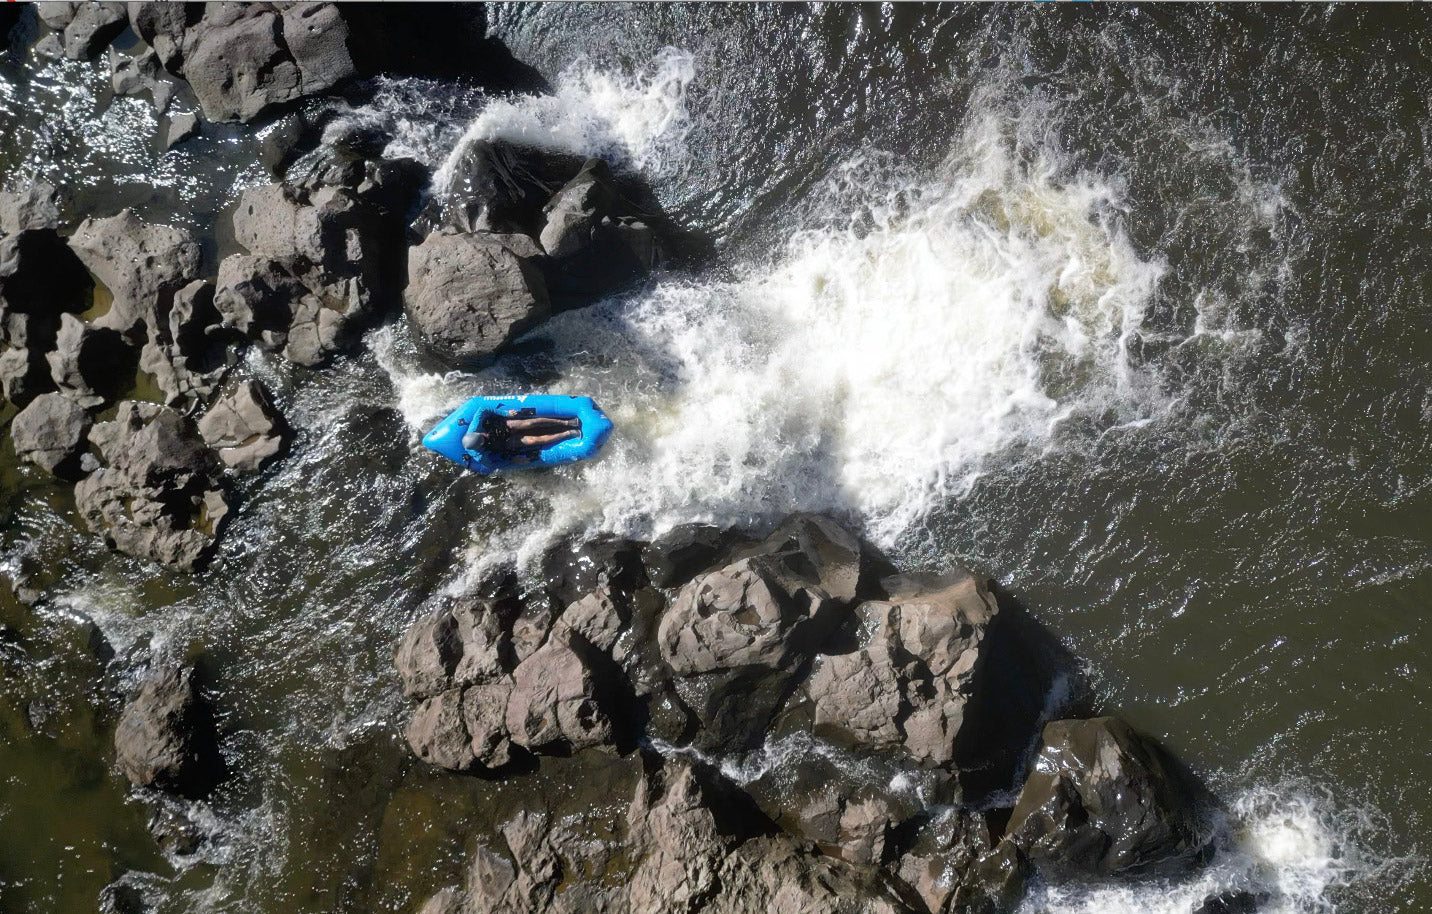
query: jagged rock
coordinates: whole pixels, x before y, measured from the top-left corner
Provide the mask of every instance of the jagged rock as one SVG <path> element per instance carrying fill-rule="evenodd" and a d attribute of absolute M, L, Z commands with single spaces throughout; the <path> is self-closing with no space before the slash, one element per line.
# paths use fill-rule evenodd
<path fill-rule="evenodd" d="M 89 0 L 76 5 L 71 19 L 64 26 L 64 45 L 66 57 L 77 60 L 93 58 L 126 28 L 128 22 L 125 4 L 118 2 L 100 2 Z"/>
<path fill-rule="evenodd" d="M 165 396 L 167 405 L 175 406 L 206 398 L 233 362 L 227 344 L 240 340 L 237 334 L 223 327 L 221 315 L 214 306 L 214 286 L 206 281 L 195 281 L 175 292 L 166 327 L 152 328 L 140 356 L 140 367 L 154 377 Z"/>
<path fill-rule="evenodd" d="M 327 3 L 296 3 L 282 8 L 266 3 L 208 3 L 201 19 L 185 28 L 182 45 L 182 71 L 198 98 L 206 119 L 213 121 L 251 121 L 275 107 L 331 89 L 357 73 L 347 47 L 347 27 L 335 5 Z"/>
<path fill-rule="evenodd" d="M 162 70 L 161 62 L 153 49 L 147 49 L 135 56 L 122 55 L 112 47 L 109 54 L 112 88 L 116 96 L 136 96 L 147 90 L 152 93 Z"/>
<path fill-rule="evenodd" d="M 1061 720 L 1046 724 L 1039 752 L 1010 819 L 1005 838 L 1049 876 L 1072 876 L 1132 874 L 1168 875 L 1188 870 L 1206 849 L 1212 836 L 1200 813 L 1206 793 L 1167 753 L 1117 718 L 1104 717 L 1090 720 Z"/>
<path fill-rule="evenodd" d="M 582 597 L 604 588 L 610 588 L 629 594 L 646 584 L 646 576 L 641 560 L 641 544 L 628 539 L 607 535 L 599 535 L 590 539 L 560 542 L 544 551 L 540 563 L 540 572 L 546 591 L 559 607 L 565 607 Z"/>
<path fill-rule="evenodd" d="M 161 146 L 164 151 L 170 150 L 179 144 L 199 134 L 200 128 L 198 116 L 191 111 L 172 115 L 162 132 Z"/>
<path fill-rule="evenodd" d="M 141 887 L 128 881 L 124 877 L 106 885 L 100 892 L 97 902 L 97 914 L 150 914 L 154 909 Z"/>
<path fill-rule="evenodd" d="M 463 145 L 456 161 L 451 167 L 447 184 L 431 199 L 423 221 L 431 227 L 445 226 L 458 232 L 520 234 L 536 237 L 542 230 L 544 219 L 542 210 L 551 197 L 581 170 L 582 160 L 574 156 L 514 145 L 500 140 L 477 140 Z"/>
<path fill-rule="evenodd" d="M 803 664 L 841 626 L 859 585 L 862 561 L 858 542 L 834 523 L 815 516 L 795 514 L 762 543 L 737 552 L 747 556 L 691 580 L 680 591 L 659 625 L 658 641 L 662 656 L 677 678 L 677 688 L 705 727 L 700 739 L 731 748 L 753 746 L 800 677 Z"/>
<path fill-rule="evenodd" d="M 226 466 L 239 472 L 254 472 L 281 453 L 287 445 L 290 434 L 288 426 L 274 405 L 267 389 L 258 381 L 250 380 L 237 384 L 232 391 L 216 400 L 197 425 L 201 436 L 215 451 Z"/>
<path fill-rule="evenodd" d="M 95 425 L 88 436 L 107 464 L 76 484 L 76 505 L 91 530 L 103 536 L 110 548 L 184 569 L 192 569 L 211 551 L 228 509 L 217 480 L 218 460 L 179 413 L 164 406 L 128 401 L 121 403 L 115 419 Z"/>
<path fill-rule="evenodd" d="M 498 768 L 508 764 L 513 758 L 511 735 L 507 727 L 506 714 L 514 686 L 512 679 L 504 678 L 467 687 L 463 692 L 461 710 L 463 723 L 469 737 L 472 752 L 476 761 L 487 768 Z"/>
<path fill-rule="evenodd" d="M 311 190 L 285 184 L 248 189 L 241 197 L 234 217 L 235 239 L 251 253 L 227 257 L 220 266 L 215 303 L 227 324 L 302 365 L 317 365 L 348 346 L 389 301 L 396 301 L 396 279 L 382 247 L 388 237 L 385 215 L 347 188 L 326 186 Z"/>
<path fill-rule="evenodd" d="M 74 17 L 77 8 L 83 4 L 76 2 L 69 2 L 69 0 L 53 0 L 53 2 L 36 3 L 35 8 L 39 17 L 49 28 L 61 31 L 67 26 Z"/>
<path fill-rule="evenodd" d="M 493 681 L 509 671 L 509 629 L 512 614 L 498 601 L 465 597 L 421 617 L 408 629 L 400 643 L 395 659 L 405 694 L 411 697 L 426 697 L 455 686 L 459 687 Z"/>
<path fill-rule="evenodd" d="M 155 788 L 189 797 L 201 797 L 207 794 L 223 775 L 223 769 L 212 714 L 196 688 L 192 668 L 175 665 L 165 665 L 150 671 L 123 709 L 115 735 L 116 758 L 120 769 L 134 786 Z"/>
<path fill-rule="evenodd" d="M 462 771 L 471 768 L 476 762 L 469 735 L 462 719 L 462 689 L 449 689 L 424 700 L 414 712 L 407 731 L 408 744 L 420 759 L 443 768 Z"/>
<path fill-rule="evenodd" d="M 37 61 L 58 60 L 64 56 L 64 48 L 61 36 L 53 32 L 42 36 L 34 45 L 31 50 Z M 37 2 L 37 6 L 44 5 Z"/>
<path fill-rule="evenodd" d="M 601 588 L 572 603 L 557 620 L 558 625 L 581 636 L 586 642 L 601 651 L 610 653 L 630 621 L 631 611 L 627 600 L 619 595 L 614 595 L 609 588 Z"/>
<path fill-rule="evenodd" d="M 129 208 L 115 216 L 104 219 L 89 218 L 80 224 L 70 242 L 72 249 L 88 269 L 114 296 L 110 311 L 95 321 L 96 326 L 116 330 L 136 344 L 142 344 L 147 331 L 166 326 L 176 291 L 199 278 L 201 259 L 199 242 L 187 230 L 145 223 Z"/>
<path fill-rule="evenodd" d="M 697 574 L 713 568 L 740 538 L 738 534 L 709 524 L 682 524 L 659 536 L 642 549 L 642 558 L 652 585 L 664 588 L 681 587 Z"/>
<path fill-rule="evenodd" d="M 506 727 L 513 743 L 533 751 L 548 751 L 556 747 L 575 751 L 609 743 L 613 738 L 613 726 L 604 692 L 607 688 L 593 668 L 592 649 L 578 636 L 566 631 L 554 631 L 545 644 L 519 664 L 513 674 L 513 687 L 506 711 Z"/>
<path fill-rule="evenodd" d="M 135 348 L 117 331 L 89 324 L 69 314 L 62 314 L 54 350 L 46 356 L 55 386 L 61 393 L 88 409 L 112 402 L 133 379 L 136 360 Z"/>
<path fill-rule="evenodd" d="M 37 397 L 14 418 L 10 431 L 17 455 L 34 463 L 48 472 L 65 479 L 74 479 L 83 474 L 81 459 L 87 447 L 87 434 L 92 423 L 85 411 L 71 400 L 57 393 L 47 393 Z"/>
<path fill-rule="evenodd" d="M 16 348 L 0 353 L 0 385 L 6 398 L 17 407 L 24 407 L 40 395 L 54 390 L 55 386 L 51 376 L 48 362 L 44 358 L 27 349 Z"/>
<path fill-rule="evenodd" d="M 517 235 L 459 234 L 435 233 L 409 251 L 409 286 L 405 297 L 407 314 L 429 349 L 442 358 L 461 365 L 474 366 L 488 361 L 512 340 L 550 316 L 550 304 L 545 283 L 532 259 L 540 254 L 531 239 Z"/>
<path fill-rule="evenodd" d="M 135 31 L 153 49 L 162 65 L 171 72 L 180 72 L 183 59 L 183 41 L 185 32 L 192 19 L 196 21 L 203 8 L 191 4 L 160 0 L 160 2 L 129 2 L 128 7 L 129 17 Z"/>
<path fill-rule="evenodd" d="M 543 249 L 554 259 L 556 270 L 548 274 L 548 282 L 555 300 L 564 305 L 581 304 L 626 285 L 652 271 L 656 260 L 656 234 L 648 224 L 632 214 L 633 206 L 624 198 L 613 179 L 608 165 L 600 159 L 589 159 L 578 174 L 553 196 L 544 209 L 545 223 L 539 239 Z"/>
<path fill-rule="evenodd" d="M 990 851 L 993 842 L 989 825 L 983 814 L 958 807 L 945 807 L 936 812 L 916 829 L 913 836 L 908 838 L 898 861 L 891 867 L 895 873 L 925 904 L 931 912 L 945 911 L 963 876 L 971 871 L 976 861 Z"/>
<path fill-rule="evenodd" d="M 0 234 L 14 234 L 28 230 L 56 229 L 60 223 L 60 214 L 58 192 L 54 186 L 44 181 L 34 181 L 21 191 L 0 193 Z"/>

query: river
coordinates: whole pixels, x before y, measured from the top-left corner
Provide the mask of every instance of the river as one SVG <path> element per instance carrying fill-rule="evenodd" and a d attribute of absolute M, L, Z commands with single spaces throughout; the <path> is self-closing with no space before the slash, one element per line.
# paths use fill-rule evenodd
<path fill-rule="evenodd" d="M 402 321 L 372 331 L 361 354 L 314 373 L 254 351 L 242 370 L 266 381 L 300 436 L 291 455 L 240 489 L 240 508 L 210 569 L 192 577 L 104 551 L 76 518 L 70 496 L 0 446 L 0 571 L 36 571 L 45 596 L 31 610 L 0 589 L 0 619 L 25 639 L 0 645 L 0 909 L 82 911 L 123 872 L 164 911 L 407 911 L 448 880 L 502 801 L 493 783 L 441 776 L 408 758 L 391 651 L 424 600 L 576 529 L 647 536 L 692 519 L 760 529 L 792 509 L 824 511 L 850 522 L 904 563 L 934 568 L 955 560 L 989 572 L 1086 662 L 1100 703 L 1165 743 L 1206 778 L 1227 806 L 1233 843 L 1191 882 L 1037 887 L 1022 912 L 1188 912 L 1212 891 L 1243 887 L 1270 894 L 1266 912 L 1417 912 L 1432 908 L 1423 834 L 1432 816 L 1432 748 L 1421 715 L 1432 696 L 1427 640 L 1432 596 L 1432 22 L 1420 7 L 515 5 L 492 8 L 492 32 L 551 83 L 550 95 L 492 98 L 465 84 L 405 77 L 368 83 L 338 118 L 388 130 L 389 153 L 423 160 L 438 192 L 464 142 L 500 137 L 608 158 L 647 177 L 666 213 L 713 242 L 707 263 L 663 272 L 643 288 L 545 323 L 518 353 L 475 375 L 437 373 L 417 353 Z M 242 188 L 267 181 L 256 161 L 259 130 L 224 126 L 159 157 L 148 100 L 110 99 L 104 59 L 0 65 L 0 175 L 8 187 L 42 176 L 71 191 L 75 215 L 135 210 L 212 235 L 211 259 L 227 253 L 227 211 Z M 159 648 L 202 653 L 234 774 L 209 801 L 184 809 L 207 836 L 197 853 L 160 852 L 144 827 L 151 812 L 106 764 L 119 692 Z M 565 472 L 492 481 L 458 476 L 417 445 L 422 432 L 464 397 L 517 387 L 596 396 L 619 427 L 603 461 Z M 558 762 L 518 793 L 580 776 L 575 760 Z M 107 666 L 94 659 L 87 619 L 117 653 Z"/>

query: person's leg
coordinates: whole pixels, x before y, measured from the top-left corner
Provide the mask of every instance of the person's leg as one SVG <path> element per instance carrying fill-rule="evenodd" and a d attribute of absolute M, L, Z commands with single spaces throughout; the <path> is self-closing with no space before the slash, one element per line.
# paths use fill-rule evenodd
<path fill-rule="evenodd" d="M 523 419 L 507 419 L 508 429 L 523 434 L 548 434 L 555 433 L 565 430 L 578 428 L 580 422 L 576 419 L 562 419 L 551 417 L 536 417 Z"/>
<path fill-rule="evenodd" d="M 523 435 L 519 440 L 521 447 L 540 448 L 579 436 L 579 432 L 575 429 L 567 429 L 558 433 L 545 435 Z"/>

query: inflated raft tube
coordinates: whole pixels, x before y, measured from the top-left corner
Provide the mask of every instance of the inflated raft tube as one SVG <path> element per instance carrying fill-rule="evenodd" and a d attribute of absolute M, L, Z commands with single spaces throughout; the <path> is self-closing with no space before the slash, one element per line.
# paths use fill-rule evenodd
<path fill-rule="evenodd" d="M 424 446 L 470 470 L 482 474 L 511 470 L 550 467 L 577 462 L 595 456 L 610 435 L 614 425 L 590 397 L 533 394 L 509 397 L 473 397 L 435 426 L 423 439 Z M 514 412 L 519 417 L 542 416 L 566 419 L 577 418 L 580 423 L 580 435 L 529 453 L 530 459 L 516 460 L 484 451 L 467 450 L 461 440 L 471 427 L 479 427 L 486 411 L 506 417 Z"/>

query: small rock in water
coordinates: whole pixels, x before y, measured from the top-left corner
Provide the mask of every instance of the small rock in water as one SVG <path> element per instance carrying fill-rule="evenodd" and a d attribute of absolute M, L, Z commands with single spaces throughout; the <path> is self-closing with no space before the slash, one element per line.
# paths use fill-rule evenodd
<path fill-rule="evenodd" d="M 168 123 L 164 129 L 162 139 L 162 146 L 164 151 L 170 150 L 180 143 L 198 135 L 201 130 L 198 115 L 190 111 L 170 116 Z"/>

